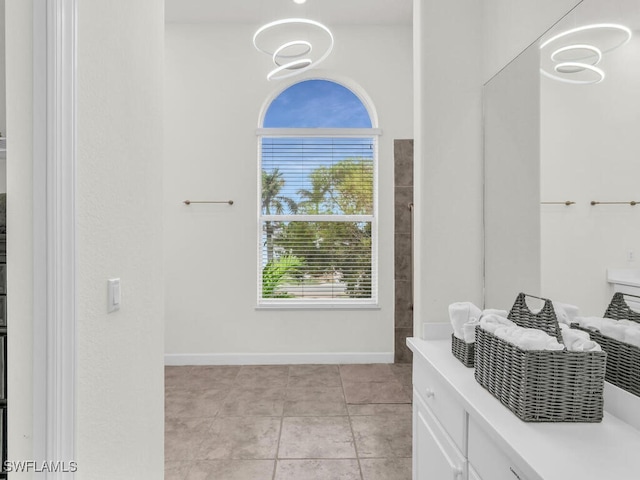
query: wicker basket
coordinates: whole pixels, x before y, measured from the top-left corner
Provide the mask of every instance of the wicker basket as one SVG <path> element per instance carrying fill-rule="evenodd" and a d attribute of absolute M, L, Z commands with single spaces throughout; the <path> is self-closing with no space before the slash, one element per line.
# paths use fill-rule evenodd
<path fill-rule="evenodd" d="M 603 394 L 606 352 L 534 351 L 525 351 L 476 326 L 475 367 L 475 377 L 477 381 L 520 419 L 529 422 L 600 422 L 603 415 Z M 562 340 L 561 334 L 551 301 L 544 299 L 544 306 L 539 313 L 532 313 L 526 305 L 525 294 L 520 293 L 509 315 L 510 319 L 520 326 L 528 328 L 538 328 Z"/>
<path fill-rule="evenodd" d="M 605 380 L 640 397 L 640 348 L 603 335 L 599 332 L 583 328 L 576 324 L 571 324 L 572 327 L 589 333 L 592 340 L 600 344 L 602 348 L 607 354 Z M 626 319 L 640 323 L 640 313 L 631 310 L 623 298 L 626 296 L 640 299 L 640 297 L 616 292 L 613 297 L 604 315 L 605 317 L 618 320 Z"/>
<path fill-rule="evenodd" d="M 454 356 L 467 367 L 472 368 L 474 365 L 474 343 L 467 343 L 460 339 L 456 337 L 452 334 L 451 336 L 452 340 L 451 349 Z"/>

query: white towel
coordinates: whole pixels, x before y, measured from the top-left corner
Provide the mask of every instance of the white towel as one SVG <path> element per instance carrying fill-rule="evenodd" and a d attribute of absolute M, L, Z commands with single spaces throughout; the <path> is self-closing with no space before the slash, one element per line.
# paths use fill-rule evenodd
<path fill-rule="evenodd" d="M 629 344 L 633 345 L 640 348 L 640 329 L 633 327 L 626 327 L 625 332 L 624 341 Z"/>
<path fill-rule="evenodd" d="M 474 321 L 470 321 L 463 325 L 463 334 L 464 338 L 463 339 L 465 343 L 475 343 L 475 331 L 476 327 L 480 323 L 476 320 Z"/>
<path fill-rule="evenodd" d="M 481 317 L 480 322 L 481 328 L 493 334 L 498 326 L 508 326 L 515 327 L 516 325 L 515 323 L 505 317 L 500 316 L 495 314 L 489 314 Z"/>
<path fill-rule="evenodd" d="M 573 305 L 557 302 L 553 302 L 554 311 L 555 311 L 558 322 L 560 323 L 569 325 L 574 322 L 578 315 L 579 311 L 578 307 Z"/>
<path fill-rule="evenodd" d="M 508 313 L 506 310 L 494 309 L 486 309 L 482 311 L 482 316 L 491 315 L 497 315 L 501 317 L 505 317 L 505 319 L 508 315 Z"/>
<path fill-rule="evenodd" d="M 471 302 L 457 302 L 449 305 L 449 314 L 454 332 L 454 336 L 464 341 L 464 325 L 471 321 L 476 321 L 480 318 L 482 311 Z"/>
<path fill-rule="evenodd" d="M 592 351 L 601 350 L 598 344 L 590 340 L 590 337 L 588 333 L 580 330 L 572 329 L 561 323 L 562 332 L 561 332 L 565 347 L 570 351 Z"/>
<path fill-rule="evenodd" d="M 571 351 L 582 351 L 586 352 L 595 351 L 602 351 L 601 347 L 598 343 L 589 340 L 579 344 L 574 345 L 574 349 Z"/>
<path fill-rule="evenodd" d="M 605 318 L 602 323 L 600 331 L 603 335 L 614 339 L 620 341 L 625 341 L 625 331 L 627 328 L 625 325 L 621 324 L 614 320 Z"/>
<path fill-rule="evenodd" d="M 530 351 L 535 350 L 563 350 L 564 346 L 558 342 L 556 338 L 549 335 L 541 330 L 530 328 L 523 328 L 516 325 L 512 326 L 506 325 L 498 325 L 493 332 L 494 335 L 524 350 Z"/>

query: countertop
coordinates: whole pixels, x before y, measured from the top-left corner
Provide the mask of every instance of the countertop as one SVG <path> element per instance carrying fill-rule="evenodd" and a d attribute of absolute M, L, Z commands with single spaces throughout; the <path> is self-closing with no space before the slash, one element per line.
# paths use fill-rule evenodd
<path fill-rule="evenodd" d="M 443 378 L 457 393 L 466 411 L 487 433 L 504 452 L 518 464 L 529 478 L 543 480 L 609 480 L 640 480 L 640 431 L 605 411 L 602 423 L 537 423 L 523 422 L 475 381 L 474 369 L 465 367 L 451 353 L 451 340 L 424 340 L 416 338 L 407 338 L 407 344 L 414 354 L 422 356 L 441 374 Z"/>

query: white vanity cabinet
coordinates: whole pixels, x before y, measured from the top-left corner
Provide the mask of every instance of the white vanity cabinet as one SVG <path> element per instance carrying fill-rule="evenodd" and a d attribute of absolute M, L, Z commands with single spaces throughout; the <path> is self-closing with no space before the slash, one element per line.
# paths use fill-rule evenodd
<path fill-rule="evenodd" d="M 640 480 L 640 431 L 606 412 L 601 423 L 524 423 L 476 382 L 473 369 L 466 367 L 451 355 L 450 340 L 425 340 L 410 338 L 406 341 L 413 352 L 413 480 L 600 480 L 605 479 Z"/>
<path fill-rule="evenodd" d="M 419 394 L 414 393 L 414 411 L 413 422 L 414 440 L 413 444 L 414 480 L 431 480 L 435 479 L 450 480 L 463 480 L 466 466 L 466 460 L 464 456 L 444 430 L 441 425 L 425 404 Z"/>

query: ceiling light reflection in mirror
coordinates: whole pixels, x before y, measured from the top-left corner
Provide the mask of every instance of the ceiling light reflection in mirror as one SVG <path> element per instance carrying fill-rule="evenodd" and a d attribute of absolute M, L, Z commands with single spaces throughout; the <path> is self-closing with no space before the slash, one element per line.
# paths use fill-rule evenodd
<path fill-rule="evenodd" d="M 604 69 L 598 66 L 602 60 L 604 55 L 628 43 L 632 36 L 631 29 L 623 25 L 614 23 L 598 23 L 584 25 L 561 32 L 544 41 L 540 46 L 541 56 L 541 74 L 549 78 L 562 82 L 579 85 L 595 84 L 603 81 L 606 76 Z"/>

